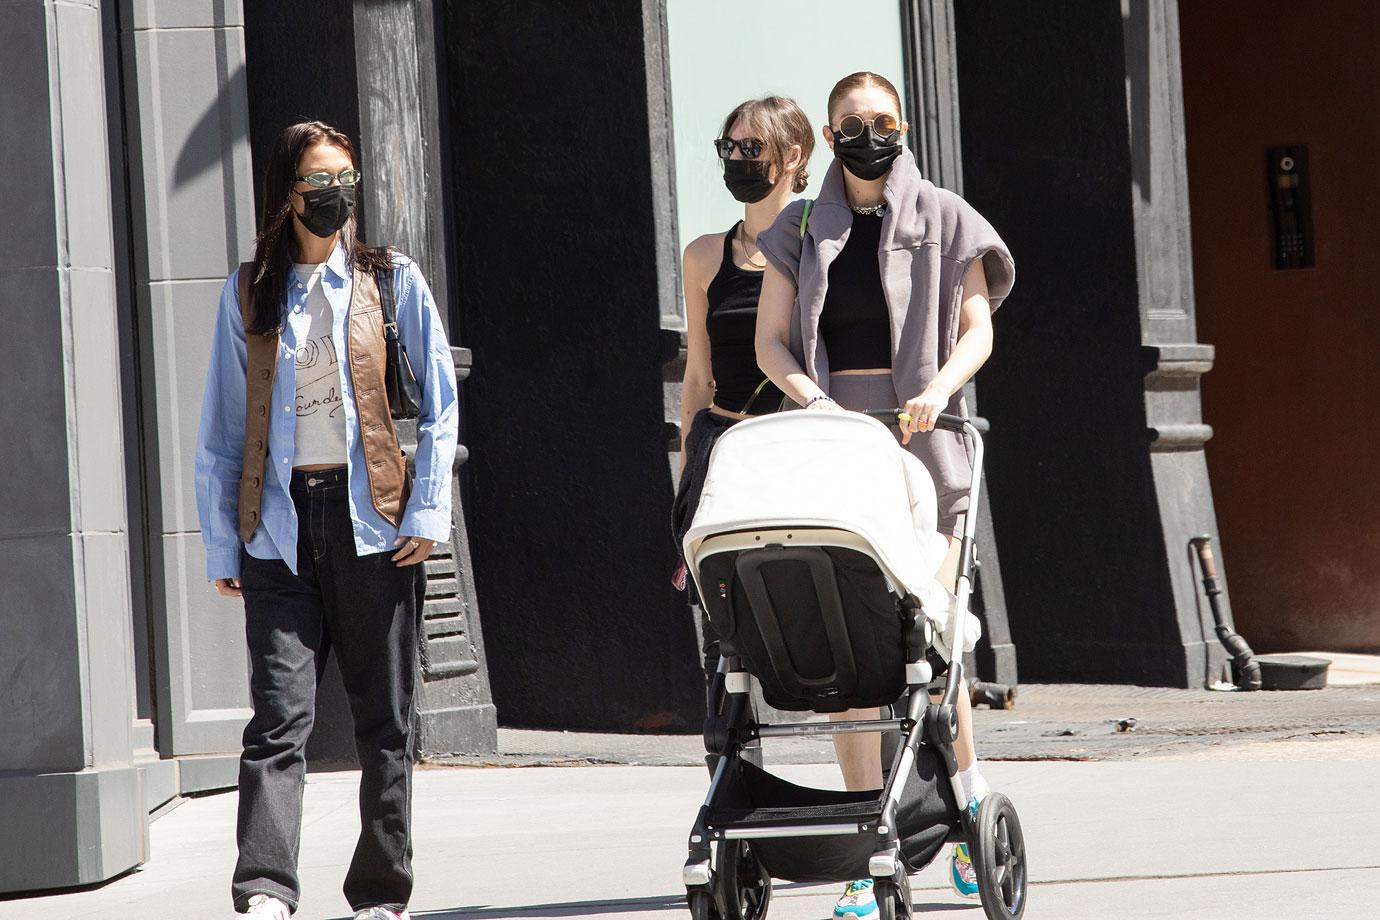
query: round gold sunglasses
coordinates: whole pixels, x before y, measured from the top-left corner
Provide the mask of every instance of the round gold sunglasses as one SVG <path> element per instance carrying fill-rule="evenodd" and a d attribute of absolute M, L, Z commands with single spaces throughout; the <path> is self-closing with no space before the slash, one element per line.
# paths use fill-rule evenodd
<path fill-rule="evenodd" d="M 841 118 L 837 127 L 830 126 L 836 135 L 845 140 L 852 140 L 862 135 L 866 127 L 870 125 L 875 136 L 884 138 L 898 131 L 901 126 L 896 118 L 888 113 L 880 113 L 868 119 L 858 114 L 852 114 L 846 115 Z"/>

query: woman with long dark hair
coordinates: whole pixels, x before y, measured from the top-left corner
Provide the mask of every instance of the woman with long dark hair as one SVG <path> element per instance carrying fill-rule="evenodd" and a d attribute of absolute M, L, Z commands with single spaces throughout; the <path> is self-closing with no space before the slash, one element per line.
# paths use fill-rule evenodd
<path fill-rule="evenodd" d="M 411 774 L 418 632 L 424 586 L 421 564 L 450 535 L 450 480 L 457 435 L 456 382 L 447 340 L 431 292 L 414 262 L 388 249 L 367 247 L 356 233 L 355 196 L 362 177 L 348 136 L 313 120 L 284 128 L 275 142 L 264 179 L 264 200 L 254 258 L 229 276 L 220 299 L 197 446 L 196 487 L 208 574 L 222 596 L 244 598 L 253 716 L 245 729 L 239 777 L 238 858 L 231 889 L 236 911 L 255 920 L 284 920 L 297 909 L 300 892 L 297 869 L 305 763 L 302 750 L 312 727 L 316 687 L 330 651 L 335 650 L 350 704 L 361 767 L 361 832 L 343 888 L 357 920 L 405 919 L 411 891 Z M 391 406 L 387 381 L 393 332 L 415 387 L 407 389 L 409 407 Z M 417 444 L 411 470 L 400 448 L 392 416 L 415 413 Z"/>
<path fill-rule="evenodd" d="M 896 87 L 876 73 L 858 72 L 841 79 L 830 94 L 824 137 L 836 156 L 811 210 L 792 204 L 757 241 L 768 261 L 759 310 L 755 353 L 764 372 L 795 402 L 809 410 L 847 409 L 865 411 L 904 407 L 903 444 L 925 464 L 937 488 L 940 531 L 949 538 L 950 552 L 937 578 L 952 592 L 956 580 L 960 540 L 973 462 L 962 435 L 934 428 L 939 413 L 967 415 L 962 388 L 992 353 L 992 314 L 1013 287 L 1015 266 L 1004 243 L 986 220 L 958 196 L 925 180 L 902 139 L 907 130 Z M 879 788 L 882 782 L 878 734 L 835 736 L 846 785 L 851 789 Z M 968 806 L 975 807 L 988 788 L 977 767 L 968 695 L 959 694 L 959 735 L 955 748 Z M 864 916 L 876 909 L 867 879 L 850 884 L 835 913 Z M 951 866 L 951 884 L 963 896 L 977 897 L 976 877 L 965 846 L 958 845 Z M 877 718 L 876 710 L 840 714 L 839 718 Z"/>
<path fill-rule="evenodd" d="M 727 191 L 743 205 L 743 217 L 725 232 L 704 234 L 687 245 L 682 266 L 687 329 L 686 364 L 681 393 L 681 477 L 672 516 L 676 538 L 684 537 L 697 506 L 712 447 L 722 433 L 740 419 L 780 410 L 784 395 L 758 367 L 754 347 L 758 299 L 766 263 L 756 245 L 756 237 L 808 183 L 807 165 L 815 143 L 808 117 L 793 100 L 776 95 L 742 102 L 727 115 L 715 143 Z M 706 673 L 711 675 L 718 662 L 718 643 L 705 623 L 701 624 Z M 684 568 L 677 573 L 677 586 L 686 586 Z"/>

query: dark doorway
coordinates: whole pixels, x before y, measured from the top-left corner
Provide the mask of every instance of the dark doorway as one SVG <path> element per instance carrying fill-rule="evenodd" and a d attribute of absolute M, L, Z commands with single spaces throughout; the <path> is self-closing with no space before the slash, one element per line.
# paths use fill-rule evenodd
<path fill-rule="evenodd" d="M 1380 411 L 1380 301 L 1372 274 L 1380 244 L 1380 182 L 1376 182 L 1380 131 L 1380 6 L 1328 0 L 1301 6 L 1276 0 L 1265 4 L 1193 3 L 1179 5 L 1199 339 L 1216 346 L 1216 365 L 1203 381 L 1203 416 L 1216 432 L 1206 448 L 1237 625 L 1257 650 L 1306 649 L 1344 650 L 1380 647 L 1380 462 L 1372 426 Z M 1276 269 L 1267 179 L 1267 148 L 1307 145 L 1315 268 Z"/>

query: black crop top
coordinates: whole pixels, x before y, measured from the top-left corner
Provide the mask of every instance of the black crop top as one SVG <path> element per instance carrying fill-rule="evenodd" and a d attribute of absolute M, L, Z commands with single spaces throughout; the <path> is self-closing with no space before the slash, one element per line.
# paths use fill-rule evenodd
<path fill-rule="evenodd" d="M 827 354 L 830 371 L 890 368 L 892 362 L 889 312 L 882 284 L 878 259 L 882 219 L 878 216 L 854 214 L 851 231 L 844 247 L 829 268 L 827 291 L 819 322 L 819 332 Z"/>
<path fill-rule="evenodd" d="M 743 269 L 736 265 L 732 253 L 732 243 L 741 222 L 725 234 L 721 266 L 707 289 L 708 310 L 706 323 L 710 345 L 712 374 L 715 382 L 714 404 L 727 411 L 757 414 L 776 411 L 784 398 L 783 393 L 769 381 L 758 390 L 766 376 L 757 365 L 754 343 L 758 301 L 761 292 L 763 272 Z"/>

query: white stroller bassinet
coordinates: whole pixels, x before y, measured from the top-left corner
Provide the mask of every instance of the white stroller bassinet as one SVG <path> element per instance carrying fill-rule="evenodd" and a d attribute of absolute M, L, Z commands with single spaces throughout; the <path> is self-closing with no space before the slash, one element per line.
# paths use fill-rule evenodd
<path fill-rule="evenodd" d="M 934 643 L 946 661 L 951 655 L 956 597 L 934 578 L 949 548 L 946 539 L 937 532 L 936 492 L 929 472 L 913 454 L 899 447 L 893 434 L 881 423 L 859 412 L 784 412 L 737 423 L 716 443 L 696 514 L 683 542 L 685 557 L 703 598 L 708 586 L 699 582 L 700 561 L 715 553 L 778 541 L 784 545 L 845 547 L 871 556 L 886 577 L 888 590 L 899 596 L 914 595 L 934 628 Z M 963 606 L 962 651 L 971 651 L 980 635 L 980 622 Z"/>

